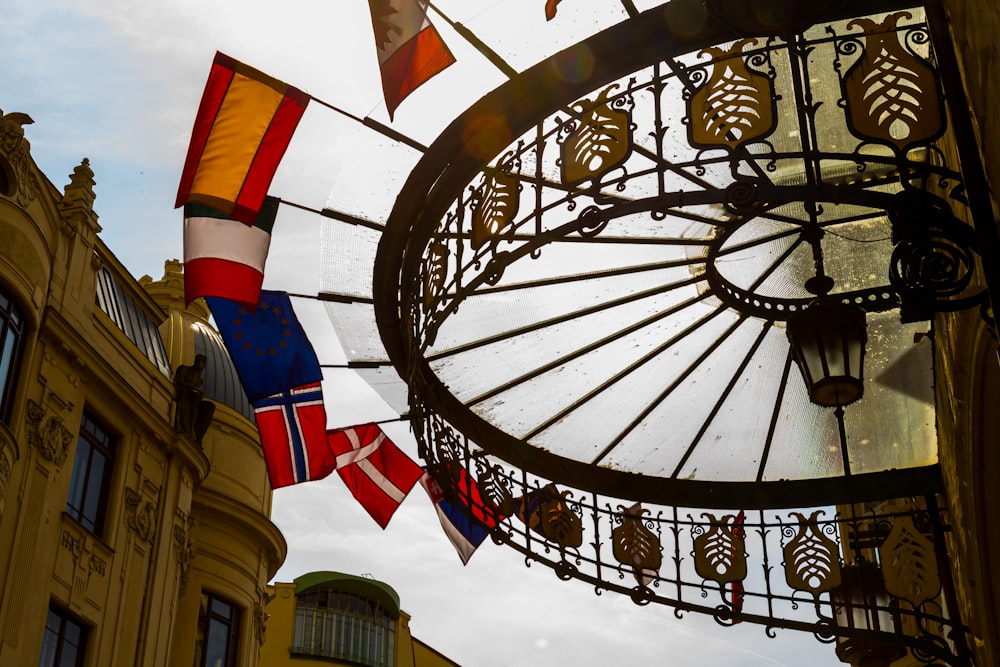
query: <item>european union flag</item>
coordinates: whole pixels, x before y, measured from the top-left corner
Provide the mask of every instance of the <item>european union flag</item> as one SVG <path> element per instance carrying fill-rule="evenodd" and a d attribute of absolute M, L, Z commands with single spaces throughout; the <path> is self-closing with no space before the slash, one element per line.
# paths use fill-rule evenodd
<path fill-rule="evenodd" d="M 206 298 L 219 330 L 242 382 L 246 395 L 251 402 L 297 387 L 322 380 L 322 373 L 316 354 L 294 312 L 289 296 L 285 292 L 263 291 L 255 314 L 236 302 L 219 298 Z"/>

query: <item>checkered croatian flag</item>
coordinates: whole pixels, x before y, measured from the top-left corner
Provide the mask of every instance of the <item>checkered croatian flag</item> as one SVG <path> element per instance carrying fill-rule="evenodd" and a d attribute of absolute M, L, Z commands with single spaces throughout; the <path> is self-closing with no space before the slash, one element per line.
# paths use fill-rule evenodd
<path fill-rule="evenodd" d="M 297 387 L 254 402 L 254 410 L 271 485 L 276 488 L 323 478 L 336 469 L 336 458 L 326 442 L 326 418 L 320 382 L 315 382 Z"/>

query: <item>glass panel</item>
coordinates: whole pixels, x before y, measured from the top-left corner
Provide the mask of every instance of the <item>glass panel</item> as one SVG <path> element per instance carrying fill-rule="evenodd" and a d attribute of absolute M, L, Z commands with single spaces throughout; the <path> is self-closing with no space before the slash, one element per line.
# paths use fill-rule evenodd
<path fill-rule="evenodd" d="M 212 599 L 211 609 L 214 614 L 217 614 L 223 618 L 227 619 L 231 619 L 233 609 L 231 605 L 217 598 Z"/>
<path fill-rule="evenodd" d="M 88 464 L 92 448 L 88 441 L 81 437 L 78 440 L 75 454 L 67 503 L 67 512 L 77 520 L 81 520 L 86 485 Z"/>
<path fill-rule="evenodd" d="M 100 520 L 101 507 L 104 488 L 104 478 L 107 459 L 101 452 L 94 451 L 90 462 L 80 519 L 82 524 L 90 530 L 94 531 Z"/>
<path fill-rule="evenodd" d="M 209 628 L 205 653 L 205 658 L 204 667 L 227 667 L 228 663 L 228 651 L 229 629 L 227 625 L 219 621 L 213 619 L 209 621 Z"/>

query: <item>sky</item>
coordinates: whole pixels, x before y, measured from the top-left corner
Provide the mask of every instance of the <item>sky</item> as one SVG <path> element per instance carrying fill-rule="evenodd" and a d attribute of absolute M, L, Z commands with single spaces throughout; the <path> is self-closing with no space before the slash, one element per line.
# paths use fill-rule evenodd
<path fill-rule="evenodd" d="M 368 7 L 364 0 L 242 0 L 37 0 L 5 6 L 0 24 L 0 111 L 29 113 L 35 123 L 25 128 L 35 161 L 58 189 L 64 188 L 74 167 L 87 157 L 94 172 L 101 237 L 135 276 L 162 277 L 164 260 L 182 257 L 182 220 L 173 203 L 194 116 L 214 54 L 220 50 L 353 115 L 390 124 L 382 98 Z M 778 630 L 778 639 L 767 639 L 763 627 L 747 624 L 725 629 L 710 619 L 655 605 L 641 607 L 610 591 L 599 595 L 586 583 L 561 581 L 540 563 L 529 567 L 516 552 L 486 542 L 463 568 L 422 490 L 415 488 L 384 532 L 372 522 L 336 477 L 275 491 L 272 517 L 289 544 L 288 556 L 274 580 L 287 581 L 316 569 L 375 576 L 397 590 L 415 636 L 466 667 L 634 664 L 652 661 L 695 666 L 839 665 L 831 648 L 802 633 Z M 271 187 L 272 194 L 318 210 L 347 183 L 364 188 L 372 203 L 367 216 L 379 220 L 391 207 L 399 177 L 409 165 L 378 163 L 364 150 L 373 132 L 337 112 L 312 104 Z M 558 47 L 626 17 L 614 0 L 564 0 L 554 21 L 544 22 L 543 0 L 438 0 L 440 9 L 493 43 L 518 70 Z M 403 102 L 391 126 L 427 145 L 458 112 L 503 81 L 503 76 L 432 15 L 459 61 Z M 282 207 L 273 238 L 264 287 L 309 295 L 320 290 L 322 227 L 328 220 Z M 396 416 L 352 371 L 329 370 L 324 385 L 329 422 L 341 426 Z M 340 346 L 315 304 L 305 304 L 302 316 L 323 364 L 343 363 Z M 404 423 L 385 426 L 388 435 L 415 459 L 416 447 Z M 658 3 L 636 2 L 641 9 Z"/>

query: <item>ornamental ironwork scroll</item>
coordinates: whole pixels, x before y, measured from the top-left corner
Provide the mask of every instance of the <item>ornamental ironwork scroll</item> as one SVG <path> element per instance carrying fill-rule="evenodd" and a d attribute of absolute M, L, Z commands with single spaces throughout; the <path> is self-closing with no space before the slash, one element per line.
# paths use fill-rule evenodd
<path fill-rule="evenodd" d="M 712 72 L 688 98 L 687 103 L 689 141 L 694 146 L 703 148 L 726 147 L 733 149 L 741 145 L 764 138 L 772 133 L 777 125 L 774 85 L 771 76 L 749 67 L 742 52 L 745 46 L 758 44 L 756 39 L 743 39 L 726 49 L 710 47 L 700 52 L 699 56 L 709 55 L 713 58 Z M 760 63 L 766 62 L 766 57 L 759 54 L 753 60 Z"/>
<path fill-rule="evenodd" d="M 519 211 L 521 185 L 518 179 L 512 172 L 516 167 L 510 154 L 501 158 L 498 166 L 488 170 L 482 185 L 472 191 L 471 204 L 473 210 L 472 223 L 472 247 L 477 250 L 487 243 L 500 237 L 504 231 L 510 229 Z"/>
<path fill-rule="evenodd" d="M 531 491 L 513 501 L 516 515 L 527 527 L 553 542 L 563 549 L 582 546 L 583 541 L 582 520 L 569 507 L 566 501 L 567 491 L 560 492 L 553 483 L 542 488 Z"/>
<path fill-rule="evenodd" d="M 659 537 L 646 526 L 643 516 L 650 511 L 642 507 L 639 502 L 629 507 L 619 506 L 621 511 L 621 525 L 613 529 L 611 537 L 614 557 L 618 562 L 632 567 L 634 576 L 640 584 L 647 585 L 652 577 L 658 572 L 662 564 L 662 550 Z"/>
<path fill-rule="evenodd" d="M 723 584 L 744 580 L 747 575 L 747 568 L 744 535 L 735 534 L 737 530 L 742 531 L 742 527 L 735 526 L 736 515 L 726 515 L 719 519 L 709 513 L 701 514 L 707 521 L 707 528 L 693 540 L 695 568 L 699 576 Z"/>
<path fill-rule="evenodd" d="M 940 136 L 944 129 L 943 97 L 936 71 L 928 60 L 918 55 L 909 44 L 901 40 L 901 36 L 926 42 L 926 33 L 897 31 L 897 23 L 904 18 L 913 18 L 910 12 L 898 12 L 888 16 L 880 23 L 868 18 L 854 19 L 847 24 L 847 29 L 860 28 L 864 31 L 862 55 L 844 74 L 842 81 L 848 126 L 856 136 L 889 146 L 900 153 L 918 145 L 925 145 Z M 840 42 L 838 53 L 853 54 L 859 41 Z"/>
<path fill-rule="evenodd" d="M 935 556 L 933 542 L 917 530 L 911 516 L 901 516 L 893 519 L 891 531 L 884 541 L 878 548 L 886 589 L 892 595 L 905 600 L 915 607 L 938 597 L 941 591 L 941 581 Z"/>
<path fill-rule="evenodd" d="M 838 539 L 856 534 L 860 522 L 869 527 L 865 548 L 878 550 L 889 596 L 887 603 L 903 622 L 894 630 L 851 629 L 870 640 L 891 641 L 907 647 L 927 663 L 967 666 L 943 639 L 962 643 L 966 628 L 946 615 L 937 583 L 929 573 L 937 568 L 928 554 L 947 529 L 945 515 L 935 508 L 933 521 L 943 526 L 938 538 L 915 527 L 928 524 L 931 511 L 898 504 L 869 510 L 862 520 L 847 506 L 829 516 L 830 509 L 754 511 L 753 530 L 744 531 L 739 514 L 688 513 L 679 509 L 617 501 L 568 490 L 505 465 L 472 446 L 469 440 L 436 417 L 426 422 L 435 426 L 418 432 L 418 442 L 428 435 L 446 443 L 443 447 L 423 445 L 429 455 L 428 472 L 443 485 L 452 485 L 452 471 L 459 467 L 475 472 L 483 506 L 512 506 L 510 515 L 499 509 L 491 535 L 494 541 L 520 550 L 527 562 L 548 565 L 560 579 L 578 578 L 596 587 L 597 591 L 612 590 L 627 596 L 639 605 L 658 603 L 712 615 L 721 625 L 732 625 L 737 619 L 777 628 L 809 629 L 827 642 L 838 635 L 836 590 L 841 582 L 842 559 L 850 548 Z M 436 460 L 438 450 L 458 457 L 452 461 Z M 480 506 L 467 508 L 470 517 L 483 514 Z M 905 572 L 915 568 L 920 573 L 916 581 Z M 458 503 L 470 497 L 459 493 L 452 496 Z M 810 604 L 803 604 L 802 593 L 806 593 Z M 740 606 L 731 599 L 740 594 Z M 438 428 L 448 433 L 440 438 Z"/>
<path fill-rule="evenodd" d="M 823 534 L 817 520 L 822 511 L 816 510 L 807 518 L 802 514 L 795 512 L 791 513 L 799 522 L 796 528 L 786 528 L 790 538 L 784 545 L 785 575 L 788 585 L 794 589 L 811 593 L 815 595 L 835 589 L 841 582 L 840 558 L 838 546 L 831 538 Z"/>
<path fill-rule="evenodd" d="M 634 101 L 631 96 L 617 96 L 609 101 L 609 94 L 620 86 L 613 84 L 600 92 L 595 100 L 586 99 L 574 103 L 571 107 L 576 115 L 560 125 L 558 141 L 560 148 L 561 181 L 567 185 L 577 185 L 589 179 L 596 185 L 604 175 L 626 162 L 632 150 L 632 124 L 631 117 Z"/>

